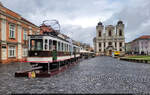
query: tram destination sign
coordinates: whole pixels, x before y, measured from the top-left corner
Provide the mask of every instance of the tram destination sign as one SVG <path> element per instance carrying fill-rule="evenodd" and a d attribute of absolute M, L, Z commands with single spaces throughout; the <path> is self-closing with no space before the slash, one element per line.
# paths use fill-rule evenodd
<path fill-rule="evenodd" d="M 43 36 L 36 36 L 32 35 L 34 36 L 30 36 L 31 39 L 43 39 Z"/>

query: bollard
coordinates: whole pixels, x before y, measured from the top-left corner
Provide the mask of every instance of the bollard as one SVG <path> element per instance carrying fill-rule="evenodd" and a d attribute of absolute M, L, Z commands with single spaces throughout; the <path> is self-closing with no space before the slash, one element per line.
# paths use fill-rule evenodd
<path fill-rule="evenodd" d="M 35 72 L 33 70 L 31 73 L 31 78 L 35 78 L 36 76 Z"/>
<path fill-rule="evenodd" d="M 28 72 L 28 78 L 31 78 L 31 72 Z"/>
<path fill-rule="evenodd" d="M 28 72 L 28 78 L 35 78 L 36 76 L 35 72 L 33 70 L 32 72 Z"/>

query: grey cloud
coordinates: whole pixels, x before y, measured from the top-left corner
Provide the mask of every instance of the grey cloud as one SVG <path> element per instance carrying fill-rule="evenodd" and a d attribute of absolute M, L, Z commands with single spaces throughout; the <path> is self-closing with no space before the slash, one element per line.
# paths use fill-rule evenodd
<path fill-rule="evenodd" d="M 104 4 L 109 4 L 109 2 L 105 0 L 13 0 L 13 2 L 10 2 L 10 0 L 1 0 L 4 4 L 5 5 L 9 8 L 16 11 L 24 16 L 26 16 L 26 14 L 32 13 L 33 15 L 36 11 L 40 11 L 42 13 L 55 13 L 55 12 L 64 14 L 69 18 L 76 18 L 78 16 L 93 16 L 93 14 L 98 15 L 96 14 L 101 14 L 101 11 L 104 11 L 106 13 L 111 11 L 115 11 L 116 7 L 115 9 L 114 7 L 116 3 L 110 3 L 112 4 L 108 6 L 104 6 Z"/>
<path fill-rule="evenodd" d="M 150 27 L 150 23 L 147 22 L 150 18 L 150 1 L 148 0 L 12 0 L 0 0 L 4 5 L 5 6 L 22 15 L 22 16 L 26 18 L 37 25 L 41 24 L 43 20 L 50 19 L 58 19 L 61 25 L 62 32 L 68 35 L 74 39 L 79 41 L 86 42 L 92 45 L 92 40 L 96 35 L 96 30 L 95 26 L 87 27 L 88 28 L 82 28 L 81 26 L 73 25 L 69 25 L 65 22 L 70 21 L 74 21 L 74 19 L 91 18 L 95 17 L 103 20 L 105 25 L 110 24 L 111 24 L 115 25 L 119 19 L 123 20 L 125 24 L 125 31 L 126 41 L 130 41 L 139 36 L 145 34 L 149 34 Z M 95 25 L 99 22 L 97 21 L 95 24 Z M 106 18 L 105 20 L 104 22 L 104 18 Z M 107 18 L 105 17 L 108 16 Z"/>
<path fill-rule="evenodd" d="M 96 31 L 95 27 L 93 27 L 83 28 L 79 26 L 75 26 L 74 24 L 74 26 L 68 25 L 66 26 L 64 26 L 61 32 L 67 35 L 73 39 L 84 43 L 90 44 L 92 46 L 93 45 L 92 41 L 93 43 L 93 38 L 96 34 L 96 32 L 94 31 Z"/>
<path fill-rule="evenodd" d="M 149 29 L 150 31 L 150 23 L 146 26 L 148 27 L 143 26 L 144 23 L 148 23 L 147 22 L 150 18 L 150 1 L 148 0 L 141 0 L 143 1 L 137 0 L 131 0 L 129 3 L 128 1 L 128 5 L 124 6 L 124 7 L 121 11 L 116 13 L 109 19 L 104 23 L 108 23 L 113 22 L 113 25 L 115 20 L 115 23 L 120 19 L 124 21 L 125 25 L 125 34 L 126 40 L 127 42 L 132 40 L 142 35 L 150 34 Z"/>

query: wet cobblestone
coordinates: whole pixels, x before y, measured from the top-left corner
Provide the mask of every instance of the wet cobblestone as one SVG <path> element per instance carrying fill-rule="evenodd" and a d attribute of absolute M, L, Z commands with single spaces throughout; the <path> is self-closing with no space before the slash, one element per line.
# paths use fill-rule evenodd
<path fill-rule="evenodd" d="M 121 61 L 117 59 L 114 59 L 110 57 L 95 57 L 95 58 L 84 60 L 78 64 L 69 68 L 63 72 L 60 73 L 52 77 L 48 78 L 36 78 L 32 79 L 26 78 L 15 78 L 14 75 L 15 71 L 18 71 L 20 66 L 18 63 L 6 64 L 2 65 L 1 63 L 0 66 L 0 91 L 1 95 L 5 94 L 16 93 L 150 93 L 150 64 L 136 63 Z M 31 68 L 29 64 L 22 64 L 22 69 L 26 70 L 27 68 Z"/>

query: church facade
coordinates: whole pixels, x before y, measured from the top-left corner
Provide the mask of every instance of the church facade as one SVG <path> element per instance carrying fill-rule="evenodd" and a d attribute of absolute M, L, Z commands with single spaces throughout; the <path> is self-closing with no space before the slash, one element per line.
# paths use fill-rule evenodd
<path fill-rule="evenodd" d="M 106 25 L 105 28 L 102 22 L 99 22 L 96 27 L 96 36 L 93 40 L 94 46 L 94 50 L 97 55 L 104 55 L 111 56 L 113 51 L 120 51 L 120 54 L 124 54 L 125 52 L 125 41 L 124 30 L 124 26 L 123 21 L 119 21 L 118 20 L 117 25 L 113 26 L 114 25 Z"/>

